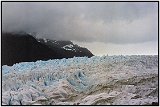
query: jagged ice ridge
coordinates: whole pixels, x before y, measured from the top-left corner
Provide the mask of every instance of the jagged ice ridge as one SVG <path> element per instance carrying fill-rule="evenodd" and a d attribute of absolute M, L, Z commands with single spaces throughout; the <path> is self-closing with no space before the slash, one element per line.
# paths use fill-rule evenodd
<path fill-rule="evenodd" d="M 8 66 L 6 65 L 2 66 L 2 104 L 5 105 L 149 105 L 153 102 L 158 102 L 158 56 L 156 55 L 149 56 L 141 55 L 124 56 L 120 55 L 121 56 L 104 56 L 100 57 L 98 56 L 94 56 L 90 58 L 86 57 L 77 57 L 66 59 L 58 59 L 45 61 L 29 62 L 24 62 L 15 64 L 12 66 Z"/>

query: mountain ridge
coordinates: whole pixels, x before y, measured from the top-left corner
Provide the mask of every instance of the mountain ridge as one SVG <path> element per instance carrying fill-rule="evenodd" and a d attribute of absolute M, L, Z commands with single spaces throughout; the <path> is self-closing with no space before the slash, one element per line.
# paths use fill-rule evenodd
<path fill-rule="evenodd" d="M 29 34 L 25 33 L 7 33 L 2 32 L 2 65 L 12 65 L 16 63 L 23 62 L 27 62 L 41 60 L 58 59 L 67 58 L 71 58 L 75 56 L 78 57 L 84 57 L 82 56 L 92 57 L 93 55 L 87 48 L 83 48 L 77 45 L 75 45 L 70 41 L 71 42 L 61 41 L 55 41 L 61 45 L 56 45 L 52 42 L 55 40 L 52 40 L 46 39 L 47 40 L 49 41 L 45 42 L 45 39 L 41 39 L 36 38 L 33 36 Z M 65 48 L 64 49 L 65 43 L 65 42 L 69 45 L 69 44 L 75 47 L 75 49 L 71 47 Z M 62 45 L 63 47 L 60 46 Z"/>

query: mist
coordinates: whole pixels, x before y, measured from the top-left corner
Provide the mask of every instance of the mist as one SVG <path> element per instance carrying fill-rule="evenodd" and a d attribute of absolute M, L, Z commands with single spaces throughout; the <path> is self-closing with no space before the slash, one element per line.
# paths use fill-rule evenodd
<path fill-rule="evenodd" d="M 77 42 L 84 42 L 93 44 L 93 42 L 98 42 L 106 44 L 117 44 L 121 45 L 130 44 L 142 44 L 152 42 L 158 43 L 158 3 L 152 2 L 2 2 L 2 31 L 9 32 L 19 32 L 21 31 L 34 34 L 38 37 L 42 37 L 50 39 L 59 40 L 71 40 Z M 157 49 L 153 47 L 156 52 L 157 52 Z"/>

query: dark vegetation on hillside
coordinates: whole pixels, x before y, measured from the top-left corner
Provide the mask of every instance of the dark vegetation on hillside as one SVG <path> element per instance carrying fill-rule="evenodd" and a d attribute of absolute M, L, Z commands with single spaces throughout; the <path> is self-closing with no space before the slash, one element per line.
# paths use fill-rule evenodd
<path fill-rule="evenodd" d="M 43 39 L 37 39 L 31 35 L 24 33 L 23 34 L 19 33 L 5 33 L 7 32 L 3 33 L 2 34 L 1 40 L 2 44 L 2 48 L 1 52 L 2 56 L 2 65 L 12 65 L 19 62 L 25 62 L 41 60 L 57 59 L 66 58 L 71 58 L 75 56 L 78 57 L 84 57 L 82 56 L 92 57 L 93 55 L 88 49 L 77 46 L 79 45 L 75 45 L 70 41 L 57 41 L 58 45 L 53 43 L 53 40 L 48 40 L 48 42 L 44 42 Z M 73 44 L 74 46 L 74 51 L 68 50 L 63 49 L 62 46 L 69 45 L 69 44 Z"/>

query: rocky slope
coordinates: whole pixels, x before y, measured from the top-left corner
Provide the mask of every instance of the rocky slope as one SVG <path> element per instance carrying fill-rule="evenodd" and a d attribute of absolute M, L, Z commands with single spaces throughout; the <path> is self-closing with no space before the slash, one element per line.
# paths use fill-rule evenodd
<path fill-rule="evenodd" d="M 87 49 L 74 44 L 70 41 L 57 41 L 45 39 L 38 39 L 34 37 L 31 35 L 24 33 L 2 33 L 2 65 L 12 65 L 19 62 L 25 62 L 41 60 L 58 59 L 67 58 L 71 58 L 75 56 L 80 57 L 81 57 L 85 56 L 90 57 L 94 55 Z"/>
<path fill-rule="evenodd" d="M 84 57 L 77 57 L 66 59 L 58 59 L 45 61 L 29 62 L 18 63 L 11 66 L 2 65 L 2 104 L 5 105 L 157 105 L 158 103 L 158 56 L 104 56 L 102 57 L 94 56 L 90 58 Z"/>

